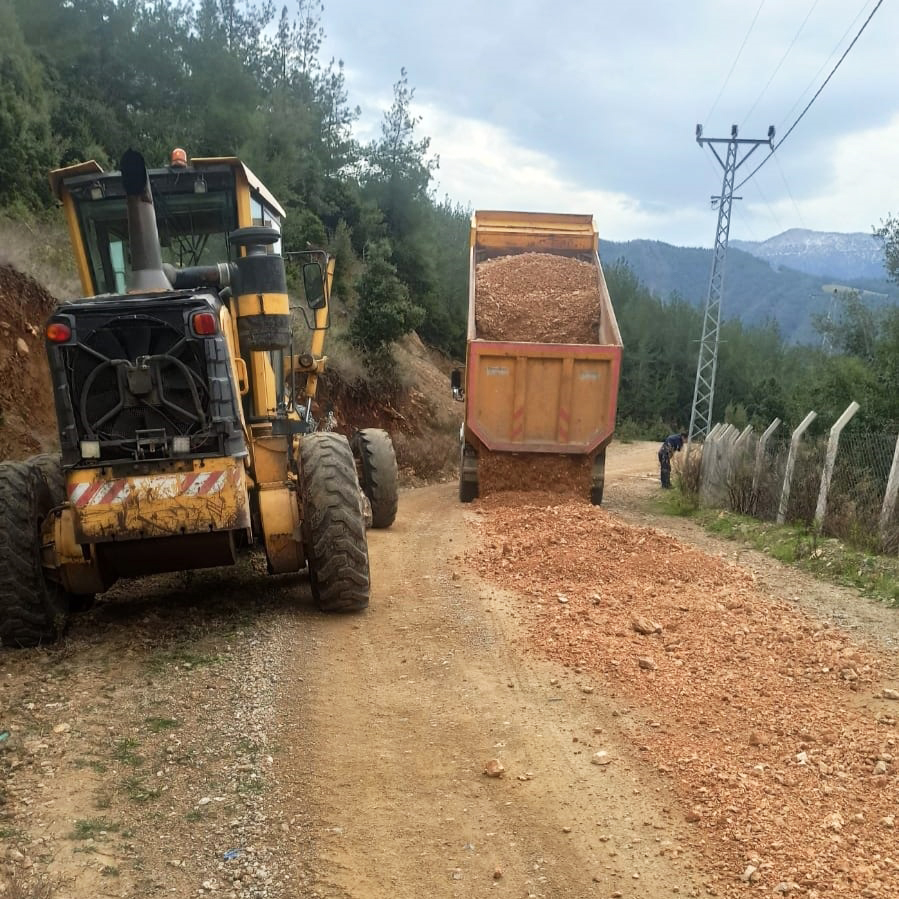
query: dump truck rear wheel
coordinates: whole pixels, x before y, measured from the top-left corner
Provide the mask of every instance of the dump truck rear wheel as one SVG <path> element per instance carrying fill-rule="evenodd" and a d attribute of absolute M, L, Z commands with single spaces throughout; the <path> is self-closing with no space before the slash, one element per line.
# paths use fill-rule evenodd
<path fill-rule="evenodd" d="M 18 462 L 0 463 L 0 643 L 4 646 L 32 646 L 56 640 L 64 631 L 69 611 L 68 596 L 62 588 L 45 577 L 41 562 L 41 524 L 54 505 L 50 487 L 38 465 Z"/>
<path fill-rule="evenodd" d="M 354 459 L 347 438 L 335 433 L 318 432 L 303 437 L 299 443 L 300 483 L 303 506 L 303 533 L 313 597 L 321 610 L 328 612 L 347 612 L 361 610 L 368 606 L 370 595 L 370 573 L 364 521 L 359 498 L 359 486 Z"/>
<path fill-rule="evenodd" d="M 593 505 L 602 505 L 604 488 L 605 450 L 603 450 L 594 458 L 592 469 L 592 485 L 590 493 L 590 500 Z"/>
<path fill-rule="evenodd" d="M 469 503 L 478 498 L 479 492 L 479 486 L 477 482 L 463 480 L 460 475 L 459 490 L 459 498 L 462 503 Z"/>
<path fill-rule="evenodd" d="M 353 440 L 353 453 L 358 463 L 360 484 L 371 505 L 373 528 L 389 528 L 395 520 L 398 506 L 398 476 L 395 452 L 390 436 L 387 431 L 380 429 L 368 428 L 357 431 Z"/>
<path fill-rule="evenodd" d="M 469 503 L 478 498 L 479 492 L 477 457 L 475 450 L 468 444 L 464 442 L 464 432 L 460 436 L 461 444 L 459 486 L 459 498 L 462 503 Z"/>

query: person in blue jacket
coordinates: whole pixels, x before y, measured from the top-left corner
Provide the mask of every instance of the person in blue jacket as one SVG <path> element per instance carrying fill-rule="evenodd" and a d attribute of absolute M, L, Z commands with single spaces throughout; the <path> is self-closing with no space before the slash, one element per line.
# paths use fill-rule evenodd
<path fill-rule="evenodd" d="M 688 435 L 684 432 L 670 435 L 663 441 L 658 452 L 658 457 L 660 465 L 660 479 L 662 488 L 671 489 L 671 458 L 674 453 L 678 452 L 683 448 L 686 436 Z"/>

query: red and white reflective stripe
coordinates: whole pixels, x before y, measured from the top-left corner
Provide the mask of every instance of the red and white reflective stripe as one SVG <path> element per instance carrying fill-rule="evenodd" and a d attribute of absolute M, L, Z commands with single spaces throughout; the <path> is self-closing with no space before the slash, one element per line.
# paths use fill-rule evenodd
<path fill-rule="evenodd" d="M 78 507 L 109 504 L 124 500 L 131 491 L 127 479 L 118 479 L 110 482 L 95 482 L 88 484 L 77 484 L 72 487 L 69 495 L 72 502 Z"/>
<path fill-rule="evenodd" d="M 184 475 L 166 475 L 139 477 L 109 481 L 97 481 L 89 483 L 77 483 L 69 487 L 69 500 L 78 508 L 111 504 L 121 502 L 134 493 L 141 492 L 154 499 L 172 498 L 176 496 L 204 496 L 219 492 L 225 487 L 228 472 L 223 470 L 204 472 L 194 472 Z M 236 469 L 231 472 L 236 475 Z"/>
<path fill-rule="evenodd" d="M 182 482 L 180 493 L 187 496 L 206 495 L 220 491 L 224 485 L 226 475 L 224 471 L 195 473 L 184 478 Z"/>

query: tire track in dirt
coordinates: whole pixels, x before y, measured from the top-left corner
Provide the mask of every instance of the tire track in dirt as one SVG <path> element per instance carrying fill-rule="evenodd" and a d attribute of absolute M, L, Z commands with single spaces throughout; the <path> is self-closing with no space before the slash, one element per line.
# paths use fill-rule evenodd
<path fill-rule="evenodd" d="M 486 590 L 462 560 L 472 513 L 456 504 L 452 485 L 405 492 L 394 529 L 370 534 L 374 591 L 372 609 L 351 625 L 345 619 L 316 622 L 285 681 L 303 684 L 303 707 L 285 700 L 280 741 L 295 748 L 276 765 L 282 801 L 295 806 L 309 802 L 318 821 L 315 861 L 296 864 L 296 882 L 310 895 L 353 897 L 484 896 L 488 890 L 498 895 L 548 897 L 669 895 L 676 886 L 686 896 L 693 887 L 663 783 L 638 772 L 624 757 L 619 732 L 626 715 L 585 683 L 535 659 L 516 643 L 520 636 L 513 606 L 500 591 Z M 496 757 L 507 769 L 502 779 L 484 777 L 484 761 Z M 591 753 L 603 746 L 616 757 L 608 768 L 590 764 Z"/>

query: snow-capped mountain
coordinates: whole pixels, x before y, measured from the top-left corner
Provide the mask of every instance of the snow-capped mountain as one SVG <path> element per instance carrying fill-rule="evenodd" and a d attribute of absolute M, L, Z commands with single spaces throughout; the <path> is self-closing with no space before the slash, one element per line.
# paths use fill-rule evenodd
<path fill-rule="evenodd" d="M 883 246 L 873 235 L 859 232 L 851 233 L 821 232 L 803 229 L 791 229 L 762 242 L 746 241 L 731 239 L 728 246 L 740 249 L 768 262 L 774 269 L 783 266 L 817 276 L 831 276 L 838 279 L 879 278 L 886 277 L 883 261 Z"/>

